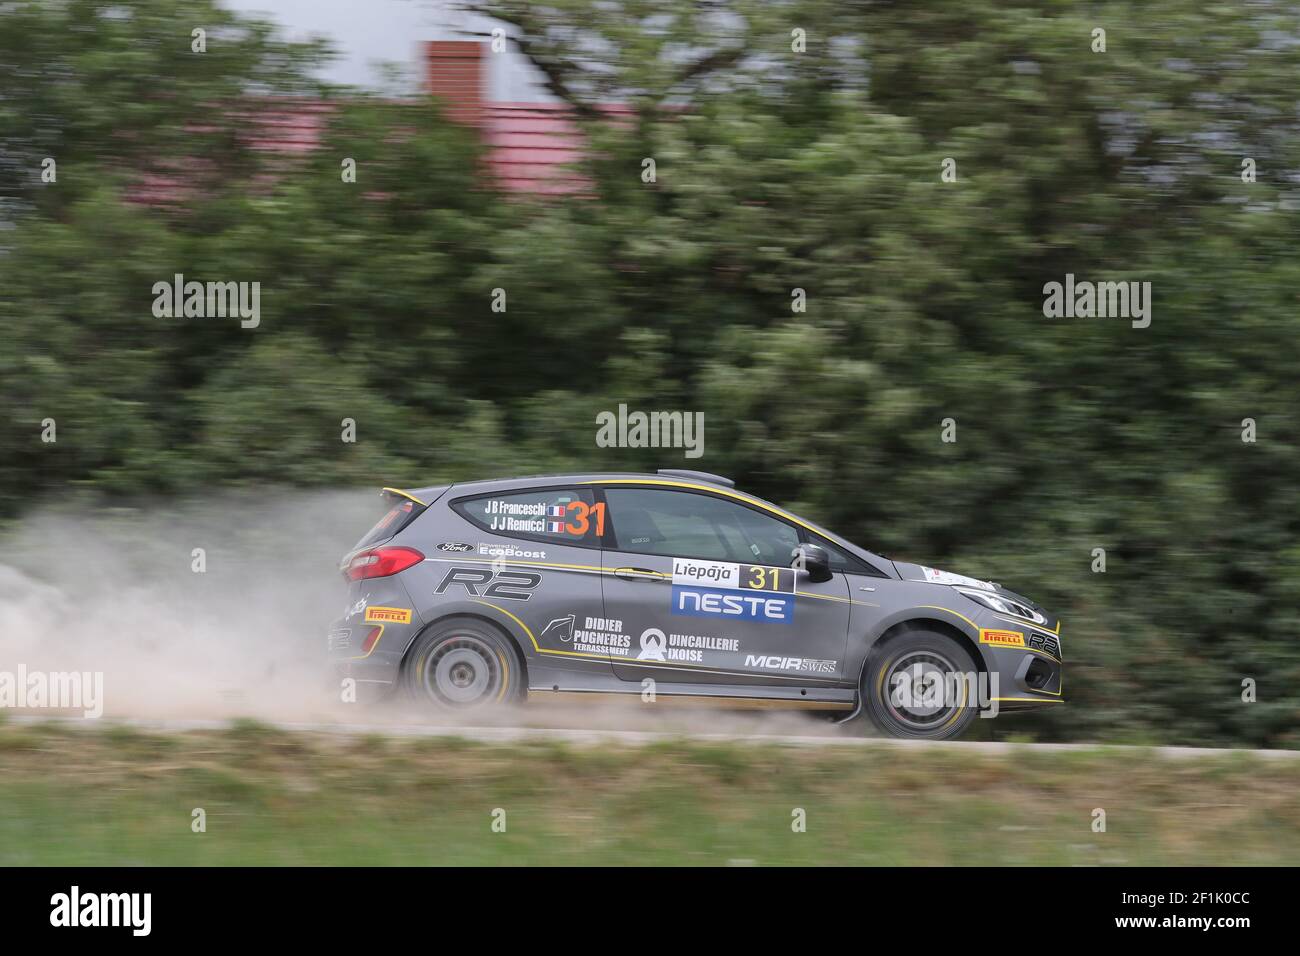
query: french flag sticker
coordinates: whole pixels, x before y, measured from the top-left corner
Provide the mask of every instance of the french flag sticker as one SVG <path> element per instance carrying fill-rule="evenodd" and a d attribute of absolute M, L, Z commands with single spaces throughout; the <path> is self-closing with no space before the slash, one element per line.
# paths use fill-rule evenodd
<path fill-rule="evenodd" d="M 548 533 L 559 534 L 565 533 L 565 523 L 562 521 L 548 521 L 547 524 Z"/>
<path fill-rule="evenodd" d="M 565 516 L 566 510 L 564 505 L 546 506 L 546 516 L 548 517 L 561 518 Z"/>

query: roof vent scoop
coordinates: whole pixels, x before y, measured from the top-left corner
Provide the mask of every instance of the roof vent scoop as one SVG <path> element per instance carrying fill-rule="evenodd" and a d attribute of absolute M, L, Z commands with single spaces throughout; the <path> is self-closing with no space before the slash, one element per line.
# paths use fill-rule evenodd
<path fill-rule="evenodd" d="M 736 483 L 731 479 L 705 472 L 680 469 L 658 469 L 656 474 L 684 479 L 705 482 L 728 488 L 734 488 Z"/>

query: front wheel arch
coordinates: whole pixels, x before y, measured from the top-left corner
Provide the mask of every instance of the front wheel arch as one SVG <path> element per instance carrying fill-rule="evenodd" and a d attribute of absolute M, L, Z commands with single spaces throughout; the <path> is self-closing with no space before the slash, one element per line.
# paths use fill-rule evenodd
<path fill-rule="evenodd" d="M 961 628 L 947 621 L 928 617 L 917 617 L 894 623 L 883 631 L 872 643 L 863 659 L 857 682 L 860 687 L 873 656 L 882 650 L 886 642 L 912 630 L 932 631 L 942 633 L 956 641 L 970 656 L 979 674 L 988 674 L 987 664 L 975 640 Z"/>

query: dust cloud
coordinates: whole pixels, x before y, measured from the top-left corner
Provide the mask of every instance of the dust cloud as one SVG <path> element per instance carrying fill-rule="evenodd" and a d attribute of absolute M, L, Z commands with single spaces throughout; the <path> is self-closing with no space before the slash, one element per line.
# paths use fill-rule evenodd
<path fill-rule="evenodd" d="M 336 563 L 382 510 L 373 492 L 246 496 L 231 495 L 184 503 L 157 501 L 115 510 L 59 509 L 30 515 L 0 539 L 0 669 L 21 663 L 29 671 L 103 672 L 105 716 L 165 718 L 258 717 L 269 719 L 325 719 L 333 708 L 323 661 L 328 622 L 341 612 L 345 594 Z"/>

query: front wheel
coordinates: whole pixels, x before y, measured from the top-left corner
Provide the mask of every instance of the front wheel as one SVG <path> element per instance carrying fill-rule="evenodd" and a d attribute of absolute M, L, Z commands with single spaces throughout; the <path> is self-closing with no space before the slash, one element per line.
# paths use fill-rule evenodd
<path fill-rule="evenodd" d="M 878 730 L 891 737 L 917 739 L 949 739 L 961 735 L 978 713 L 978 670 L 969 653 L 952 638 L 936 632 L 917 630 L 899 634 L 873 649 L 864 672 L 861 689 L 867 716 Z"/>
<path fill-rule="evenodd" d="M 444 711 L 462 711 L 505 704 L 517 698 L 523 685 L 523 667 L 511 642 L 492 625 L 472 618 L 454 618 L 433 625 L 418 638 L 407 657 L 403 672 L 402 683 L 408 698 Z"/>

